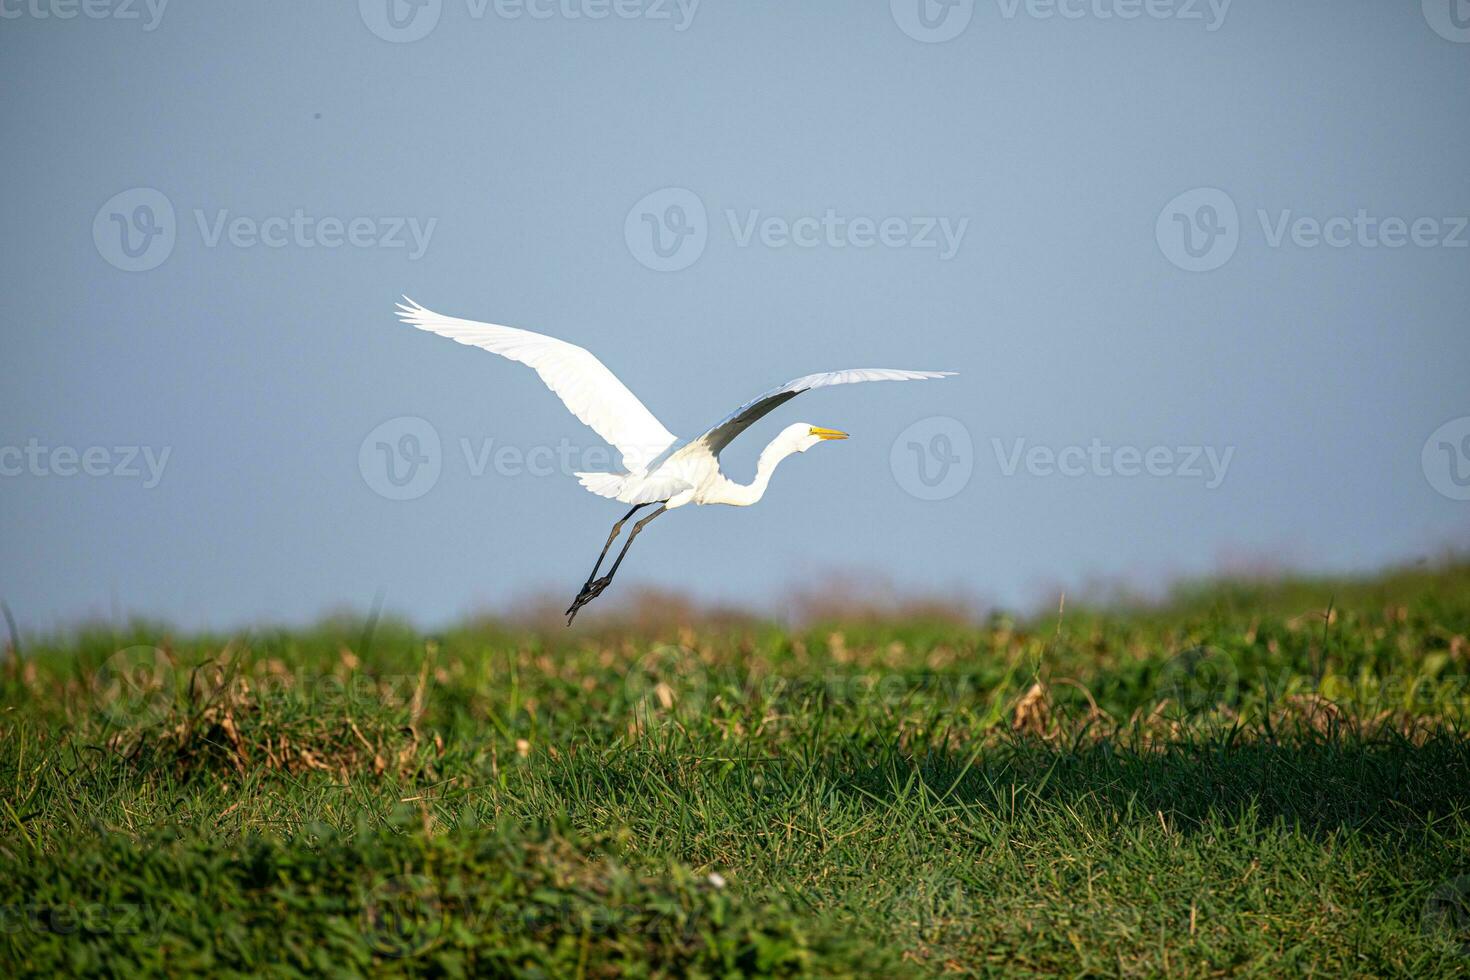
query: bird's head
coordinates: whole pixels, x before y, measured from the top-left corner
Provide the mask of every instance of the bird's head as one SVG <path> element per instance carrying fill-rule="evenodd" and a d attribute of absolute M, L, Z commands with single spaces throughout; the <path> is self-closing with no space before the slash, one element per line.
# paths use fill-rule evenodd
<path fill-rule="evenodd" d="M 788 445 L 793 452 L 804 452 L 822 442 L 848 439 L 848 434 L 838 430 L 816 426 L 809 423 L 801 422 L 787 427 L 779 437 L 779 441 Z"/>

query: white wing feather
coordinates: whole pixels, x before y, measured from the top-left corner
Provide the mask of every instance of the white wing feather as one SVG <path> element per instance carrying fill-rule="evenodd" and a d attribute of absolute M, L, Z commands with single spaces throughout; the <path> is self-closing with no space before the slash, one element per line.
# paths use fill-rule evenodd
<path fill-rule="evenodd" d="M 675 442 L 675 438 L 622 382 L 588 350 L 570 343 L 521 329 L 436 314 L 404 296 L 405 302 L 397 305 L 401 321 L 464 344 L 477 347 L 530 366 L 575 416 L 621 452 L 623 465 L 630 473 L 644 473 L 649 463 Z"/>
<path fill-rule="evenodd" d="M 878 381 L 901 381 L 935 379 L 951 376 L 956 372 L 937 372 L 874 368 L 817 373 L 799 378 L 766 392 L 742 405 L 700 436 L 690 441 L 690 447 L 697 446 L 716 455 L 744 430 L 780 405 L 801 393 L 812 389 L 844 384 Z"/>

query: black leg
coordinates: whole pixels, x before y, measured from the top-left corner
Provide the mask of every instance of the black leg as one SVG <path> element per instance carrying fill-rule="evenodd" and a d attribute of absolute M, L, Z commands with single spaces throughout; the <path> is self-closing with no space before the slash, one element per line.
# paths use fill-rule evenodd
<path fill-rule="evenodd" d="M 608 574 L 585 584 L 577 597 L 567 611 L 570 626 L 580 608 L 602 593 L 607 587 L 624 559 L 634 539 L 648 523 L 664 512 L 667 508 L 661 504 L 657 510 L 638 521 L 635 525 Z M 602 558 L 597 562 L 600 567 Z"/>
<path fill-rule="evenodd" d="M 635 525 L 608 574 L 605 578 L 610 581 L 623 561 L 633 541 L 645 526 L 665 511 L 666 507 L 661 505 L 656 511 L 638 521 Z"/>
<path fill-rule="evenodd" d="M 624 516 L 615 523 L 605 544 L 592 570 L 583 586 L 584 591 L 595 578 L 603 560 L 627 519 L 643 507 L 650 506 L 646 503 L 633 506 Z"/>
<path fill-rule="evenodd" d="M 577 597 L 564 613 L 573 618 L 577 609 L 587 597 L 599 569 L 608 551 L 627 520 L 640 509 L 650 505 L 646 503 L 635 505 L 620 519 L 615 523 L 603 548 L 591 572 L 581 588 Z M 569 618 L 568 626 L 572 620 Z"/>

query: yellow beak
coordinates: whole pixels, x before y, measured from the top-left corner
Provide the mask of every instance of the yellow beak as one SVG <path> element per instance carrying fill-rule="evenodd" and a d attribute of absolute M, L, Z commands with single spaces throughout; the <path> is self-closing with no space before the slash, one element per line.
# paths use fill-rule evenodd
<path fill-rule="evenodd" d="M 810 434 L 824 440 L 844 440 L 848 438 L 848 433 L 837 430 L 813 426 L 810 429 Z"/>

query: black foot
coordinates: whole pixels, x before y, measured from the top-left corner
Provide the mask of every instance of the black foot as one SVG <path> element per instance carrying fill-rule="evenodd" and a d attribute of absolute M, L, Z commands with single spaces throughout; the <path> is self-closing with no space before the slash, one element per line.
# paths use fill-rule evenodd
<path fill-rule="evenodd" d="M 566 625 L 570 626 L 580 608 L 599 596 L 608 586 L 612 579 L 611 574 L 588 582 L 584 585 L 576 598 L 566 611 L 568 618 Z"/>

